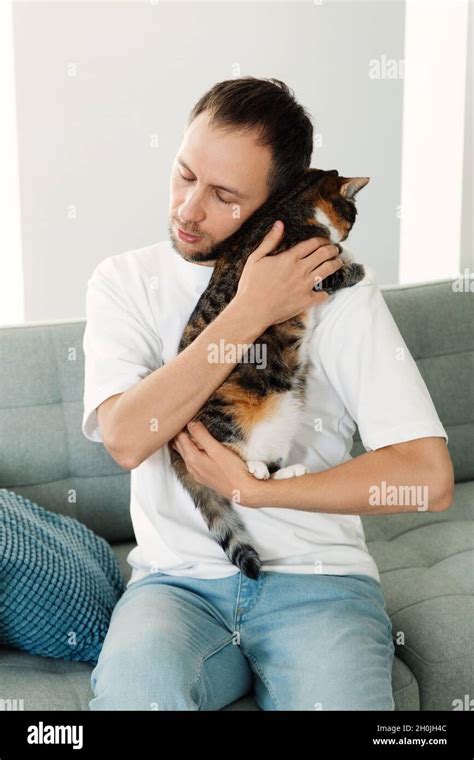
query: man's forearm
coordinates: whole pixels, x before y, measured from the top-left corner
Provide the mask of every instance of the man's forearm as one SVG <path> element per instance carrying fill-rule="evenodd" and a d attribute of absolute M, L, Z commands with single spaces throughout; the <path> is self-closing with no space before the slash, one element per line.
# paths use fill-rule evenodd
<path fill-rule="evenodd" d="M 121 454 L 123 460 L 129 462 L 132 467 L 137 466 L 182 430 L 231 372 L 244 351 L 245 346 L 253 343 L 266 329 L 255 322 L 248 310 L 241 307 L 234 298 L 190 345 L 165 365 L 157 369 L 123 394 L 114 409 L 113 440 L 113 449 Z M 220 340 L 237 348 L 235 359 L 226 355 L 226 361 L 209 362 L 209 346 L 220 346 Z"/>
<path fill-rule="evenodd" d="M 389 446 L 362 455 L 324 471 L 281 480 L 269 479 L 252 483 L 250 493 L 242 495 L 242 505 L 252 507 L 276 507 L 319 512 L 359 515 L 364 514 L 389 514 L 399 512 L 434 511 L 447 507 L 445 495 L 436 466 L 432 467 L 412 456 L 404 456 Z"/>

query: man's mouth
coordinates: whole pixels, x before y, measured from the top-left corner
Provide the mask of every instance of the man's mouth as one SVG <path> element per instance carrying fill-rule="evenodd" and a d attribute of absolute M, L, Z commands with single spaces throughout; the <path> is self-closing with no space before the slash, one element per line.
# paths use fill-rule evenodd
<path fill-rule="evenodd" d="M 192 235 L 183 231 L 178 227 L 176 227 L 178 234 L 179 238 L 183 241 L 189 243 L 195 243 L 199 242 L 202 238 L 202 236 L 200 236 Z"/>

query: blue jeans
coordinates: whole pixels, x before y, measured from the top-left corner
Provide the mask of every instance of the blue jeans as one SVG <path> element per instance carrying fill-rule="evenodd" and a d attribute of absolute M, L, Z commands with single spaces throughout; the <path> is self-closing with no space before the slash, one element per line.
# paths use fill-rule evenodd
<path fill-rule="evenodd" d="M 394 649 L 391 624 L 380 582 L 366 575 L 299 574 L 264 571 L 258 580 L 251 579 L 239 572 L 230 577 L 207 580 L 156 573 L 130 584 L 115 607 L 99 658 L 91 674 L 91 685 L 94 696 L 89 703 L 90 710 L 219 710 L 253 690 L 254 699 L 261 710 L 395 710 L 391 680 Z"/>

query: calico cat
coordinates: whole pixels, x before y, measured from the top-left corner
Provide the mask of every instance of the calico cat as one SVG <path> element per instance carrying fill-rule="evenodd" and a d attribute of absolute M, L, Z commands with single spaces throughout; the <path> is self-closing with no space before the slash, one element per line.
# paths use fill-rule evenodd
<path fill-rule="evenodd" d="M 271 325 L 245 353 L 227 378 L 195 415 L 216 439 L 237 453 L 245 461 L 250 472 L 258 478 L 276 477 L 281 478 L 304 474 L 308 469 L 300 464 L 285 466 L 294 436 L 297 431 L 304 402 L 308 357 L 308 342 L 314 326 L 314 310 L 310 308 L 282 323 Z M 271 196 L 230 236 L 213 248 L 214 270 L 207 287 L 196 304 L 181 337 L 178 353 L 186 348 L 226 306 L 234 296 L 247 258 L 258 246 L 277 218 L 285 224 L 281 242 L 269 255 L 274 255 L 314 236 L 329 237 L 334 244 L 346 239 L 356 219 L 355 194 L 369 182 L 369 178 L 344 178 L 336 170 L 307 169 L 290 189 Z M 178 452 L 168 443 L 172 468 L 200 511 L 211 533 L 232 563 L 250 578 L 258 579 L 262 563 L 243 523 L 229 499 L 195 481 Z M 332 293 L 341 288 L 350 287 L 362 279 L 365 273 L 362 265 L 350 262 L 342 253 L 343 266 L 312 288 Z M 266 367 L 247 361 L 249 350 L 255 351 L 257 342 L 266 346 Z"/>

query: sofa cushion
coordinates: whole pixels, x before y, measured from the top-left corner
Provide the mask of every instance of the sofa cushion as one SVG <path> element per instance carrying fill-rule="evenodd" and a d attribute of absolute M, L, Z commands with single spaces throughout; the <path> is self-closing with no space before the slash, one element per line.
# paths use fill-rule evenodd
<path fill-rule="evenodd" d="M 96 662 L 109 625 L 112 611 L 125 589 L 119 563 L 107 542 L 74 518 L 50 512 L 37 504 L 12 491 L 0 488 L 0 643 L 38 655 L 92 663 Z"/>
<path fill-rule="evenodd" d="M 0 646 L 0 710 L 38 710 L 42 711 L 57 710 L 89 710 L 89 702 L 94 697 L 90 683 L 92 666 L 86 663 L 61 660 L 33 655 Z M 392 674 L 392 684 L 396 711 L 420 710 L 417 683 L 412 673 L 405 664 L 395 657 Z M 221 709 L 228 711 L 247 710 L 254 711 L 259 710 L 251 692 Z"/>
<path fill-rule="evenodd" d="M 379 569 L 388 612 L 392 621 L 396 653 L 415 676 L 419 686 L 421 710 L 452 710 L 462 703 L 466 694 L 472 694 L 474 689 L 473 649 L 474 635 L 474 532 L 472 528 L 474 513 L 474 481 L 456 484 L 453 504 L 448 510 L 440 512 L 396 513 L 392 515 L 362 517 L 368 547 Z"/>

